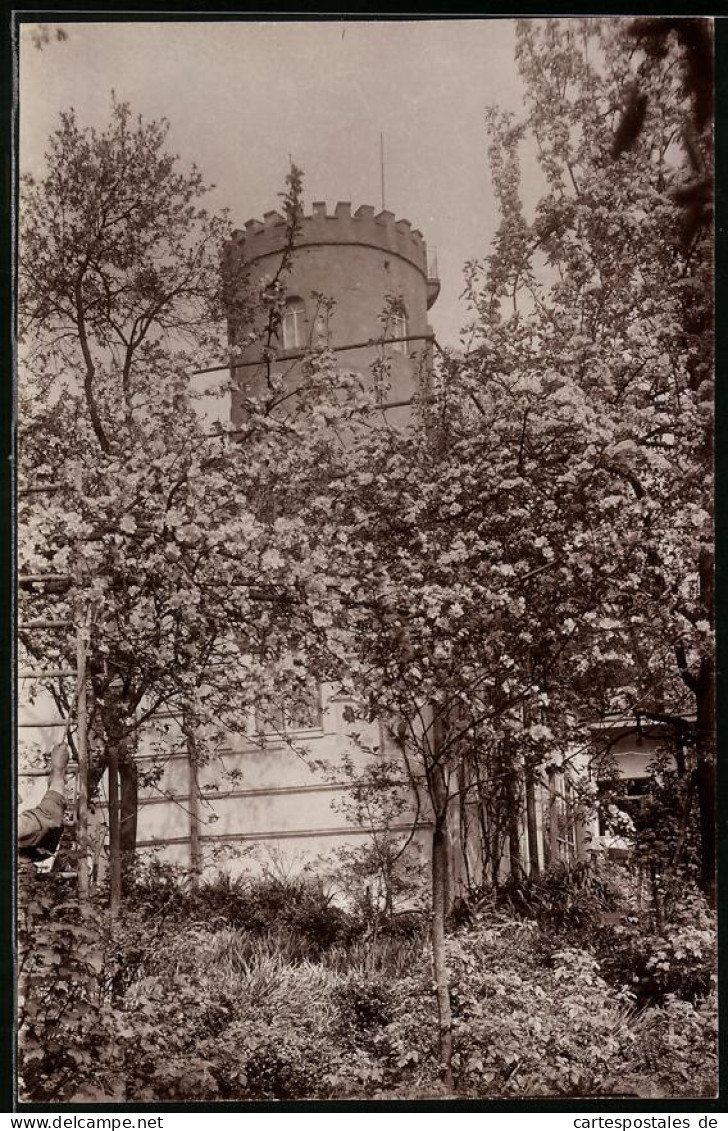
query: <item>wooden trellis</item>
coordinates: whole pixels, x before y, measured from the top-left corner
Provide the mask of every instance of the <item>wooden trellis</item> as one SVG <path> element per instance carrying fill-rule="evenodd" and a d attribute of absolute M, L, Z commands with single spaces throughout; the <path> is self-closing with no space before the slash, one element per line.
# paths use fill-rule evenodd
<path fill-rule="evenodd" d="M 75 815 L 78 895 L 81 903 L 87 902 L 89 891 L 88 847 L 88 765 L 87 696 L 86 689 L 88 638 L 90 627 L 90 610 L 82 610 L 80 599 L 76 596 L 74 621 L 49 619 L 29 620 L 22 627 L 25 632 L 42 631 L 61 631 L 76 627 L 76 667 L 68 669 L 21 669 L 18 674 L 21 679 L 41 680 L 75 678 L 75 689 L 66 719 L 50 725 L 59 725 L 64 727 L 63 740 L 67 741 L 74 719 L 76 724 L 77 776 L 77 795 L 75 801 Z M 67 583 L 69 589 L 80 581 L 81 557 L 77 546 L 75 576 L 60 574 L 21 574 L 18 579 L 20 584 L 41 584 L 57 582 Z M 26 488 L 18 492 L 20 496 L 45 492 L 50 493 L 60 490 L 58 483 Z M 81 495 L 80 472 L 76 488 Z"/>

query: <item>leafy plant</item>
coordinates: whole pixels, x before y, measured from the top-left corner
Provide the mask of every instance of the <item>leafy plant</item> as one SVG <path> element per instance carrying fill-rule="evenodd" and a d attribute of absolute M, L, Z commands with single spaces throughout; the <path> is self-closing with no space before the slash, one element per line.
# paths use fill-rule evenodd
<path fill-rule="evenodd" d="M 597 936 L 597 952 L 603 976 L 637 1006 L 662 1005 L 672 998 L 694 1003 L 707 994 L 715 984 L 717 967 L 716 933 L 714 929 L 687 924 L 668 924 L 663 934 L 644 932 L 638 919 L 627 923 L 604 928 Z"/>
<path fill-rule="evenodd" d="M 73 1097 L 81 1084 L 105 1088 L 112 1087 L 116 1014 L 104 989 L 104 934 L 102 920 L 93 908 L 82 909 L 63 883 L 49 877 L 41 881 L 22 884 L 18 921 L 18 1065 L 21 1091 L 39 1101 L 67 1101 Z"/>
<path fill-rule="evenodd" d="M 547 932 L 577 931 L 586 935 L 596 927 L 605 911 L 613 910 L 616 905 L 618 894 L 614 887 L 603 879 L 582 867 L 571 869 L 557 866 L 537 877 L 522 879 L 510 877 L 495 894 L 497 902 L 508 907 L 516 916 L 535 920 Z"/>

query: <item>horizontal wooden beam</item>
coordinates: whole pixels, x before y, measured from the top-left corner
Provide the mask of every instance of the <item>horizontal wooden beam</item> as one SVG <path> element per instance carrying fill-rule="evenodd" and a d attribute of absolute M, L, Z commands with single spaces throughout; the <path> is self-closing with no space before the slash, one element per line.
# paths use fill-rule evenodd
<path fill-rule="evenodd" d="M 422 831 L 431 829 L 433 822 L 429 820 L 419 820 L 415 822 L 399 822 L 390 826 L 371 827 L 351 826 L 326 827 L 317 829 L 267 830 L 238 833 L 201 834 L 200 841 L 207 843 L 234 842 L 249 842 L 286 839 L 308 839 L 320 837 L 355 836 L 369 836 L 373 833 Z M 162 848 L 168 845 L 180 845 L 189 843 L 189 836 L 177 836 L 165 837 L 161 836 L 137 841 L 137 848 Z"/>
<path fill-rule="evenodd" d="M 26 574 L 18 574 L 18 584 L 42 583 L 56 581 L 71 582 L 72 578 L 69 574 L 50 573 Z"/>
<path fill-rule="evenodd" d="M 19 498 L 29 495 L 41 493 L 52 493 L 62 489 L 62 485 L 59 483 L 51 483 L 18 489 L 17 494 Z"/>
<path fill-rule="evenodd" d="M 19 624 L 18 628 L 23 631 L 32 630 L 51 629 L 72 628 L 74 623 L 72 620 L 48 620 L 38 619 L 40 620 L 27 621 Z"/>
<path fill-rule="evenodd" d="M 242 789 L 219 790 L 212 787 L 200 787 L 200 800 L 213 802 L 230 801 L 248 797 L 277 797 L 281 796 L 348 791 L 354 788 L 350 782 L 315 783 L 286 786 L 266 786 Z M 183 804 L 189 801 L 189 793 L 175 793 L 169 796 L 164 793 L 139 797 L 139 808 L 167 804 Z M 102 809 L 105 803 L 101 803 Z"/>
<path fill-rule="evenodd" d="M 66 721 L 56 719 L 54 720 L 31 722 L 20 722 L 17 724 L 18 728 L 39 728 L 62 727 L 66 727 Z"/>
<path fill-rule="evenodd" d="M 76 678 L 78 673 L 75 669 L 59 669 L 37 670 L 25 670 L 21 669 L 18 674 L 20 679 L 40 679 L 71 678 Z"/>

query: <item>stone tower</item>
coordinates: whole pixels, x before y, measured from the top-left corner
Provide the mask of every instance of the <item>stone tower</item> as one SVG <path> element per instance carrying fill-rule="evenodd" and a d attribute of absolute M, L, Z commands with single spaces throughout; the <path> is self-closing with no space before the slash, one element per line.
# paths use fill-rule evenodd
<path fill-rule="evenodd" d="M 390 363 L 390 387 L 386 400 L 398 405 L 416 393 L 431 354 L 433 335 L 426 316 L 440 290 L 433 256 L 429 256 L 421 232 L 387 210 L 376 214 L 373 206 L 363 205 L 352 214 L 350 203 L 338 203 L 332 215 L 321 202 L 312 204 L 312 215 L 304 216 L 294 246 L 291 269 L 281 281 L 286 293 L 285 315 L 276 340 L 271 343 L 279 370 L 290 370 L 306 347 L 327 344 L 334 350 L 341 366 L 367 374 L 371 363 L 384 352 Z M 248 220 L 244 231 L 236 230 L 226 251 L 230 279 L 243 267 L 253 285 L 275 277 L 281 262 L 287 231 L 285 217 L 274 211 L 265 214 L 263 220 Z M 239 350 L 240 363 L 234 370 L 237 388 L 253 395 L 263 377 L 260 340 L 246 348 L 244 334 L 251 326 L 240 327 L 230 318 L 230 345 Z M 233 424 L 239 423 L 240 396 L 233 395 L 231 410 Z M 334 302 L 329 314 L 317 295 Z"/>

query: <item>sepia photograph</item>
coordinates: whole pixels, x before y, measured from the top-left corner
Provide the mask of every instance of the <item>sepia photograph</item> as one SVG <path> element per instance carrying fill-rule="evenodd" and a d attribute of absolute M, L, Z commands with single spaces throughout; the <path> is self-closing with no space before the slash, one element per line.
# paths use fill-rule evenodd
<path fill-rule="evenodd" d="M 714 22 L 708 17 L 412 18 L 133 18 L 56 13 L 49 24 L 16 17 L 17 182 L 16 501 L 16 1105 L 198 1105 L 348 1103 L 715 1100 L 718 1087 L 716 714 L 714 500 Z"/>

